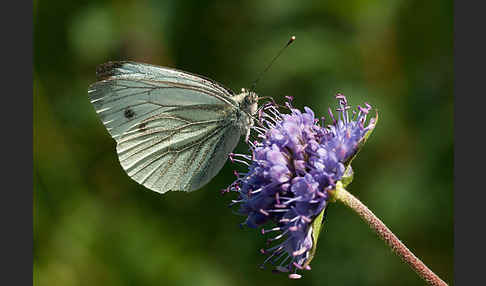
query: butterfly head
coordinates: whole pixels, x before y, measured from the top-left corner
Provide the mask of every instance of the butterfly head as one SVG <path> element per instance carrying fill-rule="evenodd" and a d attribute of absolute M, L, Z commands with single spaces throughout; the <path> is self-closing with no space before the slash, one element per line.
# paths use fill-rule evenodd
<path fill-rule="evenodd" d="M 250 116 L 255 114 L 257 110 L 258 105 L 257 105 L 259 97 L 256 93 L 250 90 L 248 90 L 242 89 L 242 93 L 237 95 L 241 97 L 240 105 L 240 109 L 244 111 L 250 115 Z"/>
<path fill-rule="evenodd" d="M 245 141 L 248 141 L 249 136 L 250 132 L 250 128 L 254 123 L 253 117 L 256 113 L 258 108 L 257 102 L 258 103 L 259 96 L 255 92 L 248 90 L 242 89 L 242 92 L 239 94 L 234 96 L 233 99 L 239 104 L 239 108 L 240 112 L 238 112 L 238 125 L 242 134 L 246 134 Z"/>

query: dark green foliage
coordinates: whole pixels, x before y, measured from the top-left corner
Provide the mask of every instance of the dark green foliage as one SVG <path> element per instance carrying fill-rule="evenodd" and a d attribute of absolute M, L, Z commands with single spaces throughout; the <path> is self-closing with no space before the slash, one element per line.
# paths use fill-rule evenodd
<path fill-rule="evenodd" d="M 264 257 L 258 251 L 263 240 L 251 231 L 238 230 L 238 224 L 245 218 L 233 215 L 227 205 L 234 196 L 218 192 L 232 182 L 234 165 L 227 164 L 216 178 L 202 190 L 187 194 L 176 192 L 160 195 L 145 189 L 130 179 L 119 166 L 113 141 L 97 118 L 87 96 L 87 86 L 95 81 L 96 65 L 111 60 L 133 60 L 174 67 L 207 76 L 237 91 L 249 87 L 257 75 L 293 34 L 297 38 L 258 83 L 257 92 L 282 103 L 287 95 L 294 96 L 295 107 L 311 106 L 318 116 L 327 116 L 327 106 L 335 106 L 334 95 L 339 91 L 346 96 L 351 106 L 367 101 L 379 111 L 380 121 L 366 145 L 353 162 L 354 178 L 348 189 L 381 218 L 400 239 L 437 274 L 447 282 L 453 282 L 453 82 L 452 1 L 304 1 L 100 1 L 34 1 L 34 285 L 275 285 L 307 284 L 312 285 L 424 285 L 418 276 L 396 257 L 355 214 L 339 204 L 330 206 L 311 270 L 298 282 L 256 268 Z M 246 152 L 242 143 L 236 152 Z"/>

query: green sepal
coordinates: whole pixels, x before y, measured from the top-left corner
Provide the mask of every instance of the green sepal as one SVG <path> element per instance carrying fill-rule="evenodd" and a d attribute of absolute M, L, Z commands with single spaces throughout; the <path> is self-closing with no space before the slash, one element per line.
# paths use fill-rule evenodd
<path fill-rule="evenodd" d="M 346 168 L 344 173 L 340 181 L 341 181 L 344 186 L 345 187 L 349 185 L 352 181 L 354 177 L 354 172 L 350 164 L 346 167 Z"/>
<path fill-rule="evenodd" d="M 315 255 L 315 254 L 317 247 L 317 243 L 319 235 L 321 231 L 321 228 L 326 218 L 327 205 L 317 217 L 313 220 L 311 224 L 312 230 L 311 236 L 312 240 L 312 247 L 309 253 L 309 258 L 305 261 L 303 266 L 305 267 L 310 264 Z"/>

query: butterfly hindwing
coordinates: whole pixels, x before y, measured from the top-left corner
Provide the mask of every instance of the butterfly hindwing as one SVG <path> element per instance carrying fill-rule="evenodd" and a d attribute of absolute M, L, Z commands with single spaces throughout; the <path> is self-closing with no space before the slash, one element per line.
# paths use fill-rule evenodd
<path fill-rule="evenodd" d="M 98 81 L 89 88 L 90 99 L 103 123 L 117 143 L 117 151 L 121 165 L 131 178 L 150 189 L 162 193 L 171 190 L 193 191 L 207 183 L 222 168 L 229 152 L 233 150 L 239 140 L 240 132 L 234 123 L 237 119 L 237 104 L 230 98 L 231 94 L 227 89 L 216 83 L 202 77 L 176 70 L 144 64 L 128 62 L 106 63 L 97 69 Z"/>

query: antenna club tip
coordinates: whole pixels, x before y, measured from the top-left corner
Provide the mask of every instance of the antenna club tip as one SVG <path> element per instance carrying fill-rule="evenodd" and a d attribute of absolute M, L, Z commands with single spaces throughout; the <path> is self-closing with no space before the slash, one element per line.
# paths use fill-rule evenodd
<path fill-rule="evenodd" d="M 291 36 L 291 37 L 288 42 L 286 46 L 289 46 L 294 40 L 295 42 L 296 37 L 295 36 Z"/>

